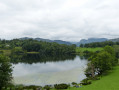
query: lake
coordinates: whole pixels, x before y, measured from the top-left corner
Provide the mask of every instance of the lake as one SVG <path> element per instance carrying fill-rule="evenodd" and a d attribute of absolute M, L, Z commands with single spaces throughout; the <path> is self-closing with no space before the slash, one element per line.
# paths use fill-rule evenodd
<path fill-rule="evenodd" d="M 76 82 L 78 83 L 86 77 L 84 73 L 85 70 L 87 66 L 87 61 L 86 59 L 81 57 L 77 55 L 70 55 L 64 56 L 66 55 L 56 56 L 42 56 L 35 54 L 31 54 L 27 55 L 17 55 L 11 56 L 13 64 L 13 73 L 14 81 L 13 79 L 14 84 L 32 85 L 40 85 L 38 86 L 50 85 L 64 83 L 69 83 Z"/>

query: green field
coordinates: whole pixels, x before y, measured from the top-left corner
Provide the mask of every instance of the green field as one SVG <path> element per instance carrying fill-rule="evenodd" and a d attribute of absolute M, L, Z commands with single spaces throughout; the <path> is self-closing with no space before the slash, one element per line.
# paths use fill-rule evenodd
<path fill-rule="evenodd" d="M 76 53 L 82 53 L 87 50 L 88 51 L 94 52 L 103 50 L 104 49 L 100 47 L 94 48 L 85 48 L 77 47 L 76 49 Z"/>
<path fill-rule="evenodd" d="M 11 54 L 11 50 L 0 50 L 1 53 L 2 51 L 4 55 L 10 55 Z"/>
<path fill-rule="evenodd" d="M 28 54 L 39 54 L 39 52 L 25 52 Z"/>

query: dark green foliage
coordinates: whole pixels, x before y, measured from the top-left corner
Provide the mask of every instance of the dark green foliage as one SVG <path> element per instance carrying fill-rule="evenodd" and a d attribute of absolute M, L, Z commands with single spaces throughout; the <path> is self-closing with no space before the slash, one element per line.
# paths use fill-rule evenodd
<path fill-rule="evenodd" d="M 88 59 L 93 53 L 94 55 L 94 52 L 86 50 L 84 51 L 83 52 L 84 55 L 82 55 L 86 58 L 84 59 Z M 98 53 L 97 51 L 96 53 Z"/>
<path fill-rule="evenodd" d="M 67 89 L 69 85 L 65 84 L 56 84 L 54 85 L 55 89 L 61 89 L 59 90 L 63 89 Z"/>
<path fill-rule="evenodd" d="M 75 88 L 78 84 L 76 82 L 72 82 L 72 84 Z"/>
<path fill-rule="evenodd" d="M 24 86 L 23 89 L 24 90 L 24 89 L 31 90 L 29 89 L 36 90 L 39 88 L 43 88 L 40 86 L 31 85 L 29 86 Z M 19 86 L 19 88 L 20 88 L 20 87 Z"/>
<path fill-rule="evenodd" d="M 115 45 L 113 46 L 116 56 L 116 58 L 119 58 L 119 45 Z"/>
<path fill-rule="evenodd" d="M 41 44 L 37 42 L 28 42 L 23 45 L 23 50 L 25 50 L 29 52 L 36 51 L 36 52 L 40 52 L 41 48 L 43 48 Z"/>
<path fill-rule="evenodd" d="M 91 52 L 87 50 L 86 50 L 82 53 L 89 54 Z"/>
<path fill-rule="evenodd" d="M 80 44 L 80 47 L 84 47 L 84 44 Z"/>
<path fill-rule="evenodd" d="M 48 42 L 44 42 L 40 41 L 39 43 L 39 41 L 31 40 L 25 40 L 24 44 L 22 45 L 23 49 L 24 50 L 28 52 L 39 52 L 41 54 L 51 54 L 49 55 L 54 54 L 54 55 L 63 54 L 68 54 L 75 53 L 75 50 L 76 46 L 74 45 L 70 45 L 58 44 L 53 42 L 53 43 Z"/>
<path fill-rule="evenodd" d="M 92 48 L 99 47 L 104 47 L 108 45 L 111 46 L 115 45 L 119 45 L 119 42 L 106 41 L 104 42 L 97 42 L 85 44 L 84 43 L 83 47 L 88 47 Z"/>
<path fill-rule="evenodd" d="M 0 54 L 3 54 L 3 51 L 0 51 Z"/>
<path fill-rule="evenodd" d="M 117 64 L 118 60 L 116 57 L 116 51 L 114 50 L 115 49 L 110 46 L 106 46 L 105 45 L 104 50 L 110 54 L 111 54 L 111 61 L 113 66 Z M 118 48 L 117 47 L 117 49 L 118 49 Z"/>
<path fill-rule="evenodd" d="M 87 79 L 82 80 L 81 83 L 83 85 L 87 85 L 91 84 L 91 81 L 86 78 Z"/>
<path fill-rule="evenodd" d="M 41 90 L 43 88 L 41 86 L 29 85 L 30 86 L 18 85 L 14 85 L 12 86 L 5 87 L 1 90 Z"/>
<path fill-rule="evenodd" d="M 68 54 L 75 53 L 75 51 L 76 45 L 70 45 L 60 44 L 53 42 L 49 42 L 39 41 L 31 39 L 25 40 L 14 39 L 12 40 L 0 40 L 0 49 L 5 49 L 3 50 L 8 49 L 12 49 L 12 53 L 16 53 L 31 52 L 39 52 L 41 54 L 55 54 L 53 55 L 62 54 Z"/>
<path fill-rule="evenodd" d="M 9 58 L 3 55 L 0 55 L 0 90 L 1 90 L 2 87 L 5 87 L 11 83 L 12 77 L 12 66 L 9 61 Z"/>
<path fill-rule="evenodd" d="M 11 62 L 15 64 L 16 64 L 20 62 L 21 63 L 25 63 L 29 64 L 36 63 L 41 62 L 39 63 L 53 62 L 57 62 L 62 60 L 63 61 L 68 60 L 66 59 L 70 60 L 74 59 L 76 55 L 74 54 L 70 55 L 64 54 L 66 55 L 49 55 L 35 54 L 19 54 L 21 55 L 16 54 L 12 54 L 11 56 L 10 54 Z"/>
<path fill-rule="evenodd" d="M 77 85 L 77 83 L 76 82 L 72 82 L 72 85 Z"/>
<path fill-rule="evenodd" d="M 23 54 L 24 52 L 22 48 L 23 47 L 14 47 L 16 48 L 12 49 L 11 53 L 12 51 L 12 54 Z"/>
<path fill-rule="evenodd" d="M 99 53 L 97 56 L 95 61 L 92 61 L 95 63 L 95 67 L 98 69 L 101 69 L 98 71 L 102 72 L 101 71 L 103 72 L 107 70 L 110 70 L 112 67 L 112 62 L 113 64 L 112 58 L 110 53 L 109 55 L 109 53 L 104 51 L 104 52 Z"/>
<path fill-rule="evenodd" d="M 47 85 L 43 87 L 45 88 L 43 89 L 47 90 L 50 90 L 52 88 L 48 85 Z"/>
<path fill-rule="evenodd" d="M 100 51 L 102 52 L 91 54 L 93 55 L 89 58 L 90 64 L 89 62 L 88 67 L 86 71 L 86 76 L 90 77 L 95 78 L 95 74 L 96 72 L 99 76 L 100 75 L 104 72 L 108 70 L 111 70 L 112 68 L 116 63 L 117 59 L 115 58 L 115 54 L 114 49 L 110 46 L 105 46 L 103 51 Z"/>

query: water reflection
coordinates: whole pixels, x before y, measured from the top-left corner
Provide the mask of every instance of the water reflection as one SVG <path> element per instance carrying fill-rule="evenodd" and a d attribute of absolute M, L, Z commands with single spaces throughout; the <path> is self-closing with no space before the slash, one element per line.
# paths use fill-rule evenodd
<path fill-rule="evenodd" d="M 58 56 L 54 55 L 45 55 L 35 54 L 31 54 L 17 55 L 18 54 L 14 55 L 16 54 L 10 56 L 11 60 L 11 62 L 15 64 L 22 63 L 30 64 L 37 63 L 42 63 L 51 62 L 55 62 L 69 60 L 75 60 L 73 59 L 77 56 L 73 54 L 74 55 L 56 55 Z"/>
<path fill-rule="evenodd" d="M 79 82 L 83 79 L 85 78 L 84 71 L 87 65 L 87 60 L 83 59 L 82 61 L 81 58 L 79 56 L 71 55 L 69 57 L 67 56 L 50 57 L 46 56 L 45 57 L 38 55 L 28 55 L 26 56 L 19 56 L 19 60 L 17 56 L 17 60 L 14 65 L 13 63 L 14 68 L 13 72 L 14 80 L 15 84 L 34 85 L 46 85 L 60 83 L 64 83 Z M 17 62 L 20 61 L 20 63 Z M 13 57 L 12 58 L 13 60 Z"/>

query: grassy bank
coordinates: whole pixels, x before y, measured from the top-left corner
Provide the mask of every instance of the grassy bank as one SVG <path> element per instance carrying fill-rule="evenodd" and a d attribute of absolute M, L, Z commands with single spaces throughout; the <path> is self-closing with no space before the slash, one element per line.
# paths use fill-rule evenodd
<path fill-rule="evenodd" d="M 11 55 L 12 51 L 13 50 L 0 50 L 0 52 L 4 54 L 5 55 Z M 30 54 L 39 54 L 41 52 L 25 52 L 23 53 Z"/>
<path fill-rule="evenodd" d="M 28 54 L 39 54 L 39 52 L 25 52 Z"/>
<path fill-rule="evenodd" d="M 85 48 L 77 47 L 76 49 L 76 53 L 82 53 L 87 50 L 87 51 L 94 52 L 103 50 L 104 49 L 100 47 L 94 48 Z"/>
<path fill-rule="evenodd" d="M 93 81 L 91 85 L 83 86 L 79 88 L 73 88 L 73 87 L 69 89 L 66 90 L 119 90 L 119 66 L 117 66 L 113 69 L 115 70 L 109 71 L 111 72 L 107 75 L 103 76 L 100 80 L 94 81 Z M 56 89 L 51 89 L 54 90 Z"/>
<path fill-rule="evenodd" d="M 4 55 L 10 55 L 11 54 L 11 50 L 0 50 L 1 53 L 2 51 Z"/>

